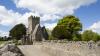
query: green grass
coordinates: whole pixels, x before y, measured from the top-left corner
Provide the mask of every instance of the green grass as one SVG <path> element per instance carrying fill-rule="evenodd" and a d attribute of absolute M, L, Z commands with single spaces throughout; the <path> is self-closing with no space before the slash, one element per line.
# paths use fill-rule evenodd
<path fill-rule="evenodd" d="M 0 41 L 0 45 L 6 42 L 7 41 Z"/>

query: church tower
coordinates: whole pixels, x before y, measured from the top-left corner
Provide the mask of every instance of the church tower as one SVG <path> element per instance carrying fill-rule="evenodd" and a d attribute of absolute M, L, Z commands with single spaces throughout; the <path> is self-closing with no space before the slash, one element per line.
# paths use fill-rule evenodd
<path fill-rule="evenodd" d="M 37 24 L 40 24 L 40 18 L 35 16 L 30 16 L 28 19 L 28 34 L 31 34 L 35 28 Z"/>
<path fill-rule="evenodd" d="M 44 26 L 43 29 L 40 25 L 40 17 L 34 16 L 30 16 L 28 19 L 28 26 L 27 33 L 28 39 L 27 37 L 28 41 L 26 41 L 30 44 L 33 44 L 34 41 L 41 41 L 46 39 L 47 41 L 48 36 L 47 32 Z"/>

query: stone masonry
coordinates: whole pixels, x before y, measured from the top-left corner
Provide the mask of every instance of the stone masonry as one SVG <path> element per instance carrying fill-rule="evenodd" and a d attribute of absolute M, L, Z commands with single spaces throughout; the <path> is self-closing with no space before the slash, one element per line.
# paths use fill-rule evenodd
<path fill-rule="evenodd" d="M 19 47 L 23 53 L 24 54 L 27 56 L 100 56 L 100 42 L 98 41 L 99 42 L 88 41 L 90 42 L 84 41 L 63 41 L 59 40 L 59 41 L 54 40 L 52 41 L 36 42 L 32 45 L 26 45 L 22 46 L 24 45 L 20 46 Z"/>
<path fill-rule="evenodd" d="M 27 36 L 24 37 L 24 45 L 25 43 L 28 44 L 33 44 L 33 42 L 38 41 L 47 40 L 48 38 L 48 34 L 45 28 L 46 27 L 41 27 L 40 24 L 40 17 L 32 16 L 31 15 L 28 19 L 28 23 Z"/>

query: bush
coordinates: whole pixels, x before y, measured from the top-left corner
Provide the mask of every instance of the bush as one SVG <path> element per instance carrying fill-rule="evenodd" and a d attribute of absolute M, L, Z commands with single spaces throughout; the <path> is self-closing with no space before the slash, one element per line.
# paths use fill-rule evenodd
<path fill-rule="evenodd" d="M 77 37 L 73 37 L 74 42 L 75 41 L 78 41 L 78 38 Z"/>
<path fill-rule="evenodd" d="M 83 32 L 82 36 L 82 40 L 85 41 L 90 41 L 91 40 L 96 41 L 100 40 L 99 37 L 100 39 L 99 34 L 96 33 L 91 30 L 87 30 Z"/>

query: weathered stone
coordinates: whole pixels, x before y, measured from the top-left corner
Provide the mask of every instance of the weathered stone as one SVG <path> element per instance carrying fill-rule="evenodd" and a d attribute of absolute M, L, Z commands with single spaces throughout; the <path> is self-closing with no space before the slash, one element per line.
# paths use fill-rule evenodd
<path fill-rule="evenodd" d="M 41 28 L 44 39 L 48 40 L 48 36 L 49 37 L 46 29 L 44 25 L 42 28 Z"/>
<path fill-rule="evenodd" d="M 0 56 L 2 55 L 2 51 L 0 49 Z"/>
<path fill-rule="evenodd" d="M 0 49 L 2 52 L 7 52 L 9 48 L 8 45 L 6 45 Z"/>
<path fill-rule="evenodd" d="M 17 56 L 17 54 L 9 51 L 4 53 L 0 56 Z"/>
<path fill-rule="evenodd" d="M 51 56 L 100 56 L 100 46 L 96 46 L 97 43 L 95 43 L 91 44 L 93 48 L 89 49 L 88 47 L 89 47 L 88 43 L 92 42 L 90 41 L 91 42 L 79 41 L 68 41 L 66 44 L 65 42 L 61 43 L 57 42 L 59 43 L 54 43 L 56 42 L 51 40 L 51 42 L 46 41 L 41 43 L 40 45 L 40 42 L 36 42 L 33 47 L 33 45 L 27 45 L 23 46 L 23 45 L 19 47 L 23 52 L 26 56 L 34 56 L 32 55 L 37 56 L 48 56 L 48 55 Z M 27 51 L 28 53 L 29 54 L 26 53 Z M 47 55 L 45 55 L 46 53 Z"/>
<path fill-rule="evenodd" d="M 0 49 L 0 56 L 24 56 L 21 52 L 20 50 L 16 45 L 12 44 L 8 44 L 6 45 Z"/>
<path fill-rule="evenodd" d="M 24 44 L 27 44 L 25 43 L 29 44 L 33 44 L 34 41 L 38 41 L 47 40 L 48 38 L 48 34 L 45 28 L 46 27 L 41 27 L 40 24 L 40 19 L 41 18 L 37 17 L 33 16 L 35 17 L 31 16 L 28 18 L 28 23 L 27 36 L 28 34 L 27 38 L 25 35 L 22 39 Z"/>

